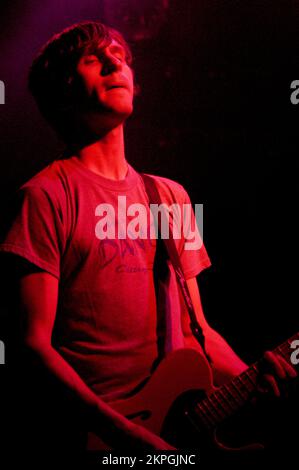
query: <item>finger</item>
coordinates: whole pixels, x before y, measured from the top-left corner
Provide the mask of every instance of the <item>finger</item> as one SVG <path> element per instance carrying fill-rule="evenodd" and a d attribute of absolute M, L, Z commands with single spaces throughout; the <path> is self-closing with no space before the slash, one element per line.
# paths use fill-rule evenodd
<path fill-rule="evenodd" d="M 286 373 L 289 377 L 294 378 L 298 376 L 298 374 L 294 367 L 287 361 L 281 356 L 278 353 L 276 356 L 281 365 L 284 369 Z"/>
<path fill-rule="evenodd" d="M 277 376 L 281 379 L 285 379 L 286 377 L 286 372 L 275 354 L 269 351 L 266 351 L 264 355 L 265 360 L 270 364 Z"/>
<path fill-rule="evenodd" d="M 270 388 L 273 392 L 276 397 L 280 397 L 280 392 L 279 388 L 275 379 L 272 375 L 268 374 L 264 374 L 263 378 L 270 386 Z"/>

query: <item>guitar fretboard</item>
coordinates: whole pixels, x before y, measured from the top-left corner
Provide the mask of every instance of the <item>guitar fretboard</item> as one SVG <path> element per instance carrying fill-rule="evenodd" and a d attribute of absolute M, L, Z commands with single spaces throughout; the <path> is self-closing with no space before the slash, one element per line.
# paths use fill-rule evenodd
<path fill-rule="evenodd" d="M 233 414 L 246 404 L 253 395 L 256 390 L 257 386 L 258 377 L 260 373 L 260 368 L 263 358 L 252 365 L 242 373 L 234 378 L 230 383 L 222 386 L 206 398 L 198 403 L 195 410 L 200 417 L 201 421 L 210 429 L 214 428 L 225 419 Z M 299 339 L 299 332 L 272 351 L 280 355 L 290 362 L 290 357 L 293 351 L 290 346 L 293 341 Z"/>

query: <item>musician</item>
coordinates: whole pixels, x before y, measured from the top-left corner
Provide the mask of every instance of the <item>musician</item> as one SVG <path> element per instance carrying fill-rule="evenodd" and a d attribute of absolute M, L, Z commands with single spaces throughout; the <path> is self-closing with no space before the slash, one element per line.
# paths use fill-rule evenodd
<path fill-rule="evenodd" d="M 126 196 L 127 205 L 141 204 L 148 209 L 148 199 L 141 176 L 127 163 L 124 144 L 124 126 L 133 109 L 134 76 L 130 49 L 120 33 L 98 22 L 85 22 L 72 26 L 51 38 L 33 62 L 29 76 L 29 86 L 42 114 L 64 141 L 68 150 L 68 157 L 56 160 L 22 186 L 19 192 L 19 210 L 0 250 L 13 255 L 16 265 L 22 266 L 18 284 L 23 323 L 23 341 L 41 368 L 53 377 L 66 394 L 80 404 L 88 427 L 114 449 L 172 449 L 171 445 L 141 426 L 135 424 L 116 412 L 109 403 L 133 394 L 151 374 L 160 359 L 161 346 L 165 348 L 167 328 L 157 313 L 154 268 L 157 241 L 148 237 L 133 240 L 130 236 L 101 239 L 97 237 L 96 224 L 105 216 L 101 204 L 117 209 L 120 196 Z M 215 383 L 220 384 L 245 370 L 247 366 L 216 331 L 210 327 L 204 316 L 196 276 L 211 264 L 204 246 L 186 251 L 183 238 L 176 241 L 184 273 L 197 316 L 204 333 L 206 350 L 211 360 Z M 177 202 L 180 206 L 190 203 L 188 195 L 181 185 L 165 178 L 155 177 L 162 199 L 167 203 Z M 283 378 L 295 376 L 295 370 L 281 357 L 268 352 L 265 356 L 273 370 L 265 375 L 275 394 L 280 395 L 275 377 Z M 179 324 L 172 339 L 183 347 L 202 349 L 189 330 L 187 312 L 182 313 L 182 338 L 179 338 Z M 173 313 L 182 300 L 175 284 L 170 285 Z"/>

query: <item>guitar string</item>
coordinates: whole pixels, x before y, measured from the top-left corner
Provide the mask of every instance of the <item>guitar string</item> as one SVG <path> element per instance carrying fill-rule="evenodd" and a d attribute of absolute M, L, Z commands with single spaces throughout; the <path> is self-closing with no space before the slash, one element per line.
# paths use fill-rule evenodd
<path fill-rule="evenodd" d="M 230 384 L 226 384 L 220 387 L 209 396 L 196 405 L 196 410 L 204 424 L 209 427 L 214 426 L 224 418 L 229 416 L 238 409 L 249 399 L 251 394 L 256 388 L 259 371 L 259 361 L 253 364 L 241 374 L 233 379 Z M 273 350 L 273 352 L 278 352 L 285 358 L 289 359 L 292 351 L 290 351 L 290 346 L 294 340 L 299 338 L 299 333 L 297 333 L 292 337 Z"/>

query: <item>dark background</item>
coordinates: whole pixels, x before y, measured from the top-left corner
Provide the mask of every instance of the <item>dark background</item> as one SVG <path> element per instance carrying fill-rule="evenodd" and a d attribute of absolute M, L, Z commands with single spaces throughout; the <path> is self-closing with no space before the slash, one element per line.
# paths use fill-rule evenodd
<path fill-rule="evenodd" d="M 290 103 L 290 83 L 299 78 L 298 62 L 299 40 L 299 2 L 288 0 L 187 0 L 151 1 L 91 0 L 81 1 L 51 0 L 23 2 L 18 0 L 12 3 L 1 1 L 0 26 L 1 49 L 0 76 L 6 87 L 6 103 L 0 107 L 1 195 L 0 199 L 2 228 L 10 212 L 10 201 L 17 187 L 59 155 L 63 146 L 40 116 L 26 88 L 27 70 L 37 50 L 54 33 L 75 22 L 87 19 L 103 20 L 120 29 L 132 45 L 136 78 L 141 90 L 135 102 L 135 112 L 126 125 L 127 159 L 136 169 L 162 175 L 181 182 L 189 192 L 193 203 L 204 203 L 204 241 L 212 261 L 213 267 L 200 275 L 200 283 L 206 315 L 211 324 L 218 329 L 245 361 L 254 361 L 266 348 L 271 348 L 298 330 L 297 270 L 298 262 L 298 184 L 297 127 L 299 107 Z M 5 323 L 0 338 L 5 339 Z M 7 357 L 11 354 L 7 344 Z M 3 309 L 3 317 L 9 314 Z"/>

